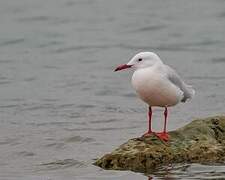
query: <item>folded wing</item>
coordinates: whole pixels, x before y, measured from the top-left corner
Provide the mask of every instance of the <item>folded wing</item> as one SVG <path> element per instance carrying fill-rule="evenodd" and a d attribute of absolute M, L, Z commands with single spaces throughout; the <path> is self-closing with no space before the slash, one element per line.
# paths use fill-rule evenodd
<path fill-rule="evenodd" d="M 184 82 L 176 72 L 175 70 L 174 70 L 170 67 L 166 65 L 165 66 L 166 74 L 169 81 L 179 88 L 183 93 L 183 99 L 182 97 L 181 102 L 186 102 L 186 100 L 190 99 L 194 96 L 195 92 L 196 91 L 192 88 L 193 87 L 184 83 Z"/>

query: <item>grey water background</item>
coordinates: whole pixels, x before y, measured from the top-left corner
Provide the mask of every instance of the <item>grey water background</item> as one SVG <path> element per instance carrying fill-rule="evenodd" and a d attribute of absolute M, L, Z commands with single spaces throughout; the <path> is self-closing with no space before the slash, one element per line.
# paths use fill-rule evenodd
<path fill-rule="evenodd" d="M 170 108 L 169 129 L 173 130 L 188 123 L 194 118 L 224 114 L 225 95 L 225 0 L 173 0 L 169 1 L 119 0 L 108 1 L 104 0 L 32 0 L 6 1 L 0 0 L 0 179 L 4 180 L 19 179 L 52 180 L 71 179 L 82 180 L 97 179 L 115 179 L 119 180 L 142 179 L 147 179 L 146 175 L 125 171 L 106 171 L 92 165 L 94 159 L 110 151 L 130 138 L 140 136 L 146 129 L 146 105 L 137 98 L 130 84 L 131 72 L 114 73 L 113 70 L 118 64 L 125 63 L 136 53 L 140 51 L 154 51 L 159 54 L 163 61 L 176 69 L 187 82 L 196 88 L 196 96 L 192 101 Z M 168 167 L 150 175 L 155 179 L 194 179 L 225 178 L 225 166 L 219 165 L 212 166 L 194 164 L 192 165 L 178 165 L 173 168 Z M 162 126 L 162 111 L 157 107 L 154 111 L 154 128 L 159 130 Z"/>

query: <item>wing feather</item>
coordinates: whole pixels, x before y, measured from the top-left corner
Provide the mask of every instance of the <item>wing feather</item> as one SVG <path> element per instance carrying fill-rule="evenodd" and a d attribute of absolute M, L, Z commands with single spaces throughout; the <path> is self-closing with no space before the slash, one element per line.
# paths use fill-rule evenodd
<path fill-rule="evenodd" d="M 176 71 L 167 65 L 165 65 L 166 73 L 168 80 L 180 89 L 183 93 L 183 99 L 182 97 L 181 102 L 186 102 L 187 99 L 191 99 L 194 95 L 195 94 L 195 90 L 192 88 L 193 87 L 184 83 L 184 82 L 176 72 Z"/>

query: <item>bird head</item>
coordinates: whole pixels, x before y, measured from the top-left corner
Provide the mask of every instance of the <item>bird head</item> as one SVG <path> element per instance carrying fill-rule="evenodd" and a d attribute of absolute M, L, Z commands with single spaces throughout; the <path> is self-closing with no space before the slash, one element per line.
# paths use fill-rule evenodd
<path fill-rule="evenodd" d="M 119 66 L 115 69 L 115 71 L 124 70 L 122 69 L 132 68 L 137 69 L 149 67 L 154 65 L 159 62 L 161 62 L 160 58 L 159 57 L 159 56 L 152 52 L 141 52 L 137 54 L 132 58 L 131 59 L 127 64 L 123 64 Z"/>

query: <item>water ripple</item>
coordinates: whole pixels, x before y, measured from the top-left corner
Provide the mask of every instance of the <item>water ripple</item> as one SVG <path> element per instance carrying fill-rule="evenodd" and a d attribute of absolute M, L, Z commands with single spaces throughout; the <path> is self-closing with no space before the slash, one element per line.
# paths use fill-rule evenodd
<path fill-rule="evenodd" d="M 53 142 L 55 143 L 50 143 L 44 146 L 47 147 L 52 147 L 57 149 L 62 148 L 66 145 L 65 144 L 61 142 Z"/>
<path fill-rule="evenodd" d="M 203 49 L 202 46 L 209 46 L 217 44 L 223 44 L 223 42 L 218 40 L 203 40 L 198 42 L 194 42 L 188 43 L 189 42 L 181 43 L 177 43 L 165 44 L 161 44 L 157 46 L 144 45 L 140 45 L 120 44 L 118 46 L 125 49 L 129 49 L 137 51 L 138 50 L 147 50 L 152 49 L 160 51 L 196 51 L 207 51 Z"/>
<path fill-rule="evenodd" d="M 73 122 L 69 122 L 64 121 L 60 122 L 48 122 L 38 123 L 30 122 L 25 124 L 38 127 L 45 126 L 53 126 L 51 125 L 57 126 L 61 126 L 75 123 Z"/>
<path fill-rule="evenodd" d="M 74 159 L 66 159 L 62 160 L 58 160 L 51 162 L 47 163 L 43 163 L 39 165 L 46 168 L 42 170 L 51 170 L 64 169 L 69 167 L 73 167 L 71 166 L 78 168 L 84 167 L 85 165 L 85 163 L 79 161 Z"/>
<path fill-rule="evenodd" d="M 224 165 L 219 165 L 213 164 L 209 165 L 193 164 L 177 164 L 175 165 L 167 166 L 160 168 L 157 172 L 153 172 L 155 173 L 149 175 L 149 177 L 153 177 L 155 176 L 159 178 L 163 178 L 164 180 L 165 176 L 167 179 L 181 179 L 179 178 L 188 179 L 223 179 L 225 178 Z"/>
<path fill-rule="evenodd" d="M 11 59 L 2 59 L 4 60 L 0 60 L 0 63 L 6 64 L 11 63 L 13 63 L 13 60 Z"/>
<path fill-rule="evenodd" d="M 190 76 L 189 79 L 205 80 L 207 81 L 208 80 L 224 80 L 225 78 L 225 76 Z"/>
<path fill-rule="evenodd" d="M 220 57 L 222 58 L 216 58 L 212 59 L 212 62 L 215 63 L 225 63 L 225 57 Z"/>
<path fill-rule="evenodd" d="M 91 121 L 90 123 L 96 124 L 101 123 L 109 123 L 121 121 L 121 119 L 109 119 L 107 120 L 99 120 Z"/>
<path fill-rule="evenodd" d="M 4 46 L 18 44 L 23 42 L 26 40 L 23 38 L 19 38 L 17 39 L 7 40 L 1 43 L 0 42 L 0 46 Z"/>
<path fill-rule="evenodd" d="M 10 84 L 12 82 L 10 81 L 0 81 L 0 85 L 6 84 Z"/>
<path fill-rule="evenodd" d="M 130 97 L 128 98 L 132 97 L 136 97 L 138 96 L 134 93 L 127 93 L 122 95 L 125 97 Z"/>
<path fill-rule="evenodd" d="M 63 44 L 63 42 L 59 41 L 48 41 L 50 42 L 43 43 L 37 46 L 40 48 L 46 48 L 54 46 Z"/>
<path fill-rule="evenodd" d="M 79 46 L 74 46 L 59 48 L 53 51 L 53 53 L 67 53 L 73 51 L 71 52 L 76 51 L 84 50 L 89 49 L 87 50 L 92 49 L 106 49 L 111 47 L 112 46 L 102 45 L 87 45 L 83 46 L 81 45 L 77 45 Z"/>
<path fill-rule="evenodd" d="M 163 29 L 167 27 L 166 25 L 153 25 L 151 26 L 147 26 L 139 28 L 133 31 L 134 32 L 144 32 L 157 31 Z"/>
<path fill-rule="evenodd" d="M 63 140 L 68 143 L 81 142 L 81 143 L 86 142 L 92 142 L 96 141 L 92 138 L 87 137 L 75 136 L 71 136 L 73 137 L 69 137 L 64 139 Z"/>
<path fill-rule="evenodd" d="M 96 106 L 94 105 L 86 104 L 82 104 L 76 107 L 83 109 L 87 109 L 88 107 L 88 109 L 93 108 Z"/>
<path fill-rule="evenodd" d="M 28 157 L 35 156 L 35 153 L 26 151 L 20 151 L 22 152 L 18 152 L 17 155 L 19 156 Z"/>
<path fill-rule="evenodd" d="M 17 105 L 12 104 L 10 105 L 0 105 L 0 108 L 14 108 L 19 106 Z"/>
<path fill-rule="evenodd" d="M 130 126 L 126 127 L 113 127 L 99 128 L 64 128 L 65 130 L 70 131 L 111 131 L 116 130 L 131 129 L 135 129 L 139 127 L 137 126 Z"/>
<path fill-rule="evenodd" d="M 16 142 L 20 139 L 16 138 L 5 138 L 4 140 L 0 141 L 0 145 L 9 145 L 7 144 L 12 145 L 16 145 L 20 143 Z"/>

